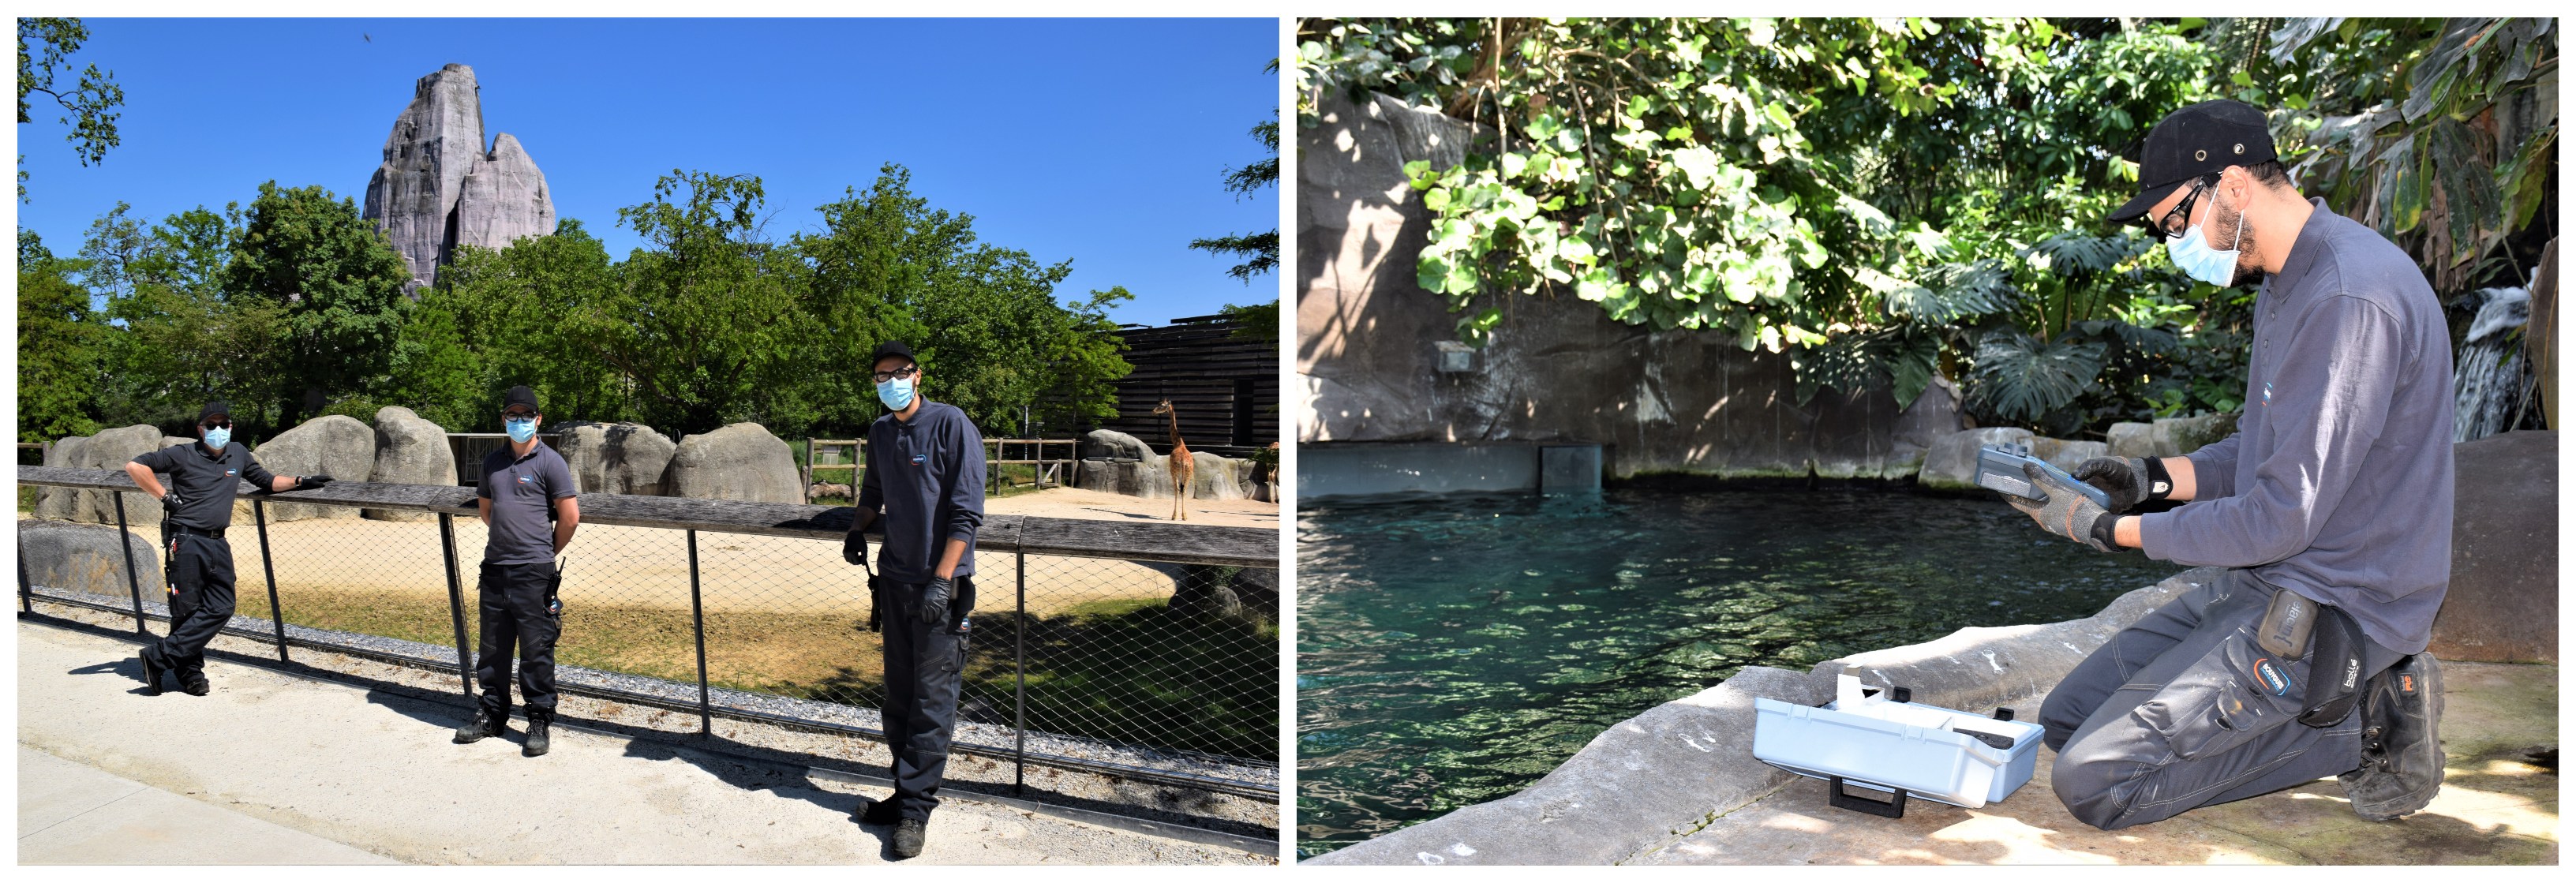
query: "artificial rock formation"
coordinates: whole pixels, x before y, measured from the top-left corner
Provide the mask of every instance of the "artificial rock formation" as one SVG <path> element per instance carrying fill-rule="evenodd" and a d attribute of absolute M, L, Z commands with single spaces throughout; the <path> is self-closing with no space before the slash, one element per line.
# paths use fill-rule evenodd
<path fill-rule="evenodd" d="M 663 494 L 663 479 L 677 446 L 665 436 L 645 425 L 625 422 L 613 423 L 577 422 L 558 426 L 555 447 L 565 459 L 579 492 L 654 496 Z"/>
<path fill-rule="evenodd" d="M 408 263 L 413 279 L 408 291 L 432 283 L 437 267 L 449 263 L 460 244 L 502 249 L 517 239 L 554 233 L 557 219 L 543 175 L 515 138 L 502 132 L 486 150 L 477 82 L 470 66 L 449 64 L 417 81 L 414 98 L 395 122 L 365 196 L 363 217 L 376 222 Z"/>
<path fill-rule="evenodd" d="M 662 494 L 670 496 L 793 504 L 804 503 L 804 487 L 791 448 L 757 423 L 735 423 L 707 433 L 684 436 L 672 454 L 661 482 Z"/>
<path fill-rule="evenodd" d="M 365 423 L 345 415 L 326 415 L 306 422 L 263 443 L 253 452 L 254 460 L 277 475 L 303 475 L 326 474 L 343 481 L 368 481 L 373 473 L 377 452 L 377 432 Z M 317 518 L 358 519 L 359 509 L 278 502 L 266 506 L 269 521 L 287 521 Z"/>
<path fill-rule="evenodd" d="M 370 478 L 373 482 L 454 486 L 458 484 L 458 473 L 445 428 L 404 407 L 388 406 L 378 409 L 374 425 L 376 452 Z M 367 519 L 390 521 L 430 521 L 437 517 L 431 513 L 401 510 L 365 509 L 362 514 Z"/>

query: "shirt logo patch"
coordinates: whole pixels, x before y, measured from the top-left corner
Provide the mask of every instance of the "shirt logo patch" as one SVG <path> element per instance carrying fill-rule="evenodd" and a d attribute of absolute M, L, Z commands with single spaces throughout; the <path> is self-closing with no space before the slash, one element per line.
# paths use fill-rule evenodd
<path fill-rule="evenodd" d="M 2268 408 L 2273 396 L 2271 383 L 2265 382 L 2262 394 L 2262 402 L 2263 406 Z"/>
<path fill-rule="evenodd" d="M 226 477 L 237 477 L 238 473 L 238 468 L 233 469 L 227 469 L 225 473 Z"/>
<path fill-rule="evenodd" d="M 2256 660 L 2254 667 L 2263 687 L 2274 696 L 2283 696 L 2288 692 L 2291 682 L 2286 672 L 2267 657 Z"/>
<path fill-rule="evenodd" d="M 926 454 L 916 454 L 911 457 L 910 462 L 915 466 L 926 464 Z"/>
<path fill-rule="evenodd" d="M 517 477 L 517 482 L 522 485 L 533 485 L 533 475 L 529 474 L 522 474 Z"/>

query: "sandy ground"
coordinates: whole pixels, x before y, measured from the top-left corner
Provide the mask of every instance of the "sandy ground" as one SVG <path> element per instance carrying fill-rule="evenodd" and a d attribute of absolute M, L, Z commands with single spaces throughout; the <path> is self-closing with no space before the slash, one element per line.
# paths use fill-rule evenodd
<path fill-rule="evenodd" d="M 986 505 L 989 512 L 1065 518 L 1149 520 L 1170 521 L 1173 512 L 1171 499 L 1151 500 L 1076 488 L 1056 487 L 1042 491 L 990 499 Z M 1242 499 L 1238 500 L 1191 500 L 1186 507 L 1190 524 L 1248 527 L 1277 529 L 1281 526 L 1280 503 Z"/>
<path fill-rule="evenodd" d="M 519 721 L 509 736 L 466 746 L 449 744 L 457 707 L 210 659 L 211 696 L 141 696 L 130 642 L 24 623 L 18 628 L 19 745 L 189 799 L 407 863 L 875 864 L 889 861 L 887 828 L 855 825 L 849 815 L 862 797 L 883 797 L 885 789 L 808 779 L 663 742 L 591 732 L 557 731 L 552 753 L 532 760 L 519 756 Z M 922 863 L 1050 864 L 1061 863 L 1168 864 L 1268 863 L 1264 856 L 1082 824 L 997 804 L 951 799 L 934 814 Z M 138 842 L 102 839 L 88 861 L 171 860 Z M 164 839 L 193 833 L 154 828 L 141 826 Z M 190 861 L 212 861 L 212 852 L 196 851 Z M 32 818 L 22 789 L 21 820 Z"/>

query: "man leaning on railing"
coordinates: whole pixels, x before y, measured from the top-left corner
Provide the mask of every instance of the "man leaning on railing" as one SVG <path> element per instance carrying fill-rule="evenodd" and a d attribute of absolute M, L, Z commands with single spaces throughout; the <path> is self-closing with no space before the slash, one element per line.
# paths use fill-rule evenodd
<path fill-rule="evenodd" d="M 457 729 L 453 742 L 463 745 L 503 733 L 510 707 L 510 662 L 515 648 L 520 659 L 518 680 L 529 721 L 522 756 L 535 757 L 548 753 L 556 702 L 554 649 L 561 630 L 557 557 L 570 541 L 580 520 L 577 489 L 563 457 L 535 437 L 542 418 L 534 392 L 524 385 L 509 389 L 502 414 L 510 443 L 485 455 L 477 487 L 479 515 L 488 526 L 486 551 L 478 575 L 480 637 L 475 678 L 482 691 L 474 718 Z"/>
<path fill-rule="evenodd" d="M 884 342 L 875 349 L 870 363 L 879 398 L 890 411 L 868 427 L 865 470 L 843 556 L 853 565 L 866 565 L 865 529 L 883 512 L 885 524 L 880 573 L 871 582 L 882 589 L 883 657 L 887 697 L 882 716 L 890 753 L 894 796 L 864 805 L 858 817 L 865 824 L 894 825 L 892 852 L 901 859 L 917 856 L 925 845 L 927 821 L 944 774 L 960 692 L 974 593 L 972 547 L 983 518 L 984 445 L 979 431 L 959 408 L 922 399 L 916 392 L 923 377 L 910 350 L 901 342 Z"/>
<path fill-rule="evenodd" d="M 273 492 L 323 486 L 332 480 L 328 474 L 300 477 L 274 475 L 253 460 L 246 447 L 232 444 L 228 403 L 217 399 L 203 406 L 195 429 L 200 441 L 148 452 L 132 459 L 124 468 L 140 490 L 159 499 L 165 508 L 162 542 L 168 557 L 170 632 L 146 644 L 138 654 L 148 695 L 160 695 L 163 672 L 175 674 L 183 690 L 191 696 L 207 696 L 212 688 L 204 673 L 203 650 L 235 613 L 235 576 L 231 550 L 225 537 L 240 479 Z M 173 479 L 166 490 L 155 473 L 168 472 Z"/>

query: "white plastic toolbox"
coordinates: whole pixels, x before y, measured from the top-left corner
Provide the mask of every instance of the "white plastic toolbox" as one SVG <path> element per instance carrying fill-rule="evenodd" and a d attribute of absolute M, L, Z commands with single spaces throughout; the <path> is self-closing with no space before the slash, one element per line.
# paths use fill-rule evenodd
<path fill-rule="evenodd" d="M 1829 781 L 1829 800 L 1836 806 L 1883 816 L 1900 817 L 1908 795 L 1973 809 L 2006 798 L 2032 777 L 2042 728 L 2035 724 L 1912 703 L 1863 687 L 1856 676 L 1838 675 L 1836 701 L 1820 708 L 1758 698 L 1754 752 L 1757 759 L 1791 772 Z M 1885 801 L 1851 797 L 1845 786 L 1894 795 Z"/>

